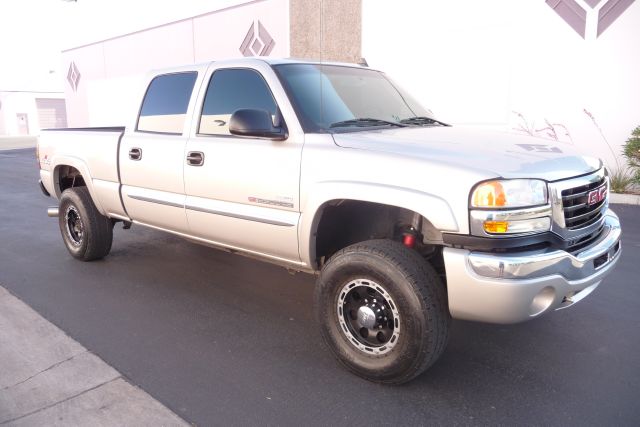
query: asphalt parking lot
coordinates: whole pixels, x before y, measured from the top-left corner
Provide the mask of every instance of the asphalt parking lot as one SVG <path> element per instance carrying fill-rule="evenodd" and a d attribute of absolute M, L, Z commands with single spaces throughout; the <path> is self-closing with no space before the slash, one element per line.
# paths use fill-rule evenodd
<path fill-rule="evenodd" d="M 117 227 L 111 254 L 100 262 L 82 263 L 71 258 L 64 248 L 55 219 L 46 217 L 46 208 L 55 202 L 42 196 L 37 186 L 37 168 L 33 150 L 0 151 L 0 284 L 123 374 L 127 378 L 188 421 L 199 425 L 324 425 L 346 423 L 353 425 L 488 424 L 562 425 L 636 425 L 640 419 L 640 279 L 640 207 L 614 205 L 623 223 L 623 254 L 615 272 L 593 294 L 576 306 L 528 323 L 504 326 L 454 321 L 449 346 L 440 361 L 416 381 L 402 387 L 386 387 L 364 381 L 344 371 L 323 346 L 313 320 L 311 306 L 314 277 L 302 274 L 291 275 L 281 268 L 194 244 L 166 234 L 134 226 L 129 232 Z"/>

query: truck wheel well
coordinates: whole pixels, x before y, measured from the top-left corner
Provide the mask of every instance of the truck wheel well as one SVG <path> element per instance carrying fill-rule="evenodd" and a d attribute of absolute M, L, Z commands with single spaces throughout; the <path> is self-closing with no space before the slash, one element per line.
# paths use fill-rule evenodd
<path fill-rule="evenodd" d="M 394 206 L 370 202 L 350 200 L 334 200 L 323 205 L 319 213 L 320 217 L 314 235 L 312 259 L 320 267 L 336 252 L 352 244 L 368 240 L 379 239 L 389 239 L 401 241 L 406 233 L 413 233 L 416 237 L 415 249 L 431 262 L 439 273 L 443 273 L 443 263 L 437 258 L 442 258 L 441 246 L 429 242 L 435 236 L 439 236 L 440 232 L 425 218 L 410 210 Z M 420 225 L 415 227 L 417 218 Z"/>
<path fill-rule="evenodd" d="M 76 168 L 70 166 L 64 165 L 56 167 L 57 183 L 61 194 L 65 190 L 69 188 L 76 187 L 86 186 L 84 179 L 81 174 Z"/>

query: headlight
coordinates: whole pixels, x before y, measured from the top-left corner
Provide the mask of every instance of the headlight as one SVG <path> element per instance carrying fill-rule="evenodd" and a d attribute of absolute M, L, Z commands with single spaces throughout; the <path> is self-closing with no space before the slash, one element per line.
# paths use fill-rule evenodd
<path fill-rule="evenodd" d="M 551 227 L 551 207 L 548 203 L 547 185 L 545 181 L 532 179 L 515 179 L 513 180 L 496 180 L 479 183 L 473 190 L 470 202 L 470 225 L 472 234 L 485 237 L 502 237 L 533 234 L 549 231 Z"/>
<path fill-rule="evenodd" d="M 547 204 L 547 183 L 541 180 L 519 179 L 511 180 L 494 180 L 481 183 L 475 187 L 471 197 L 471 207 L 480 208 L 510 208 L 527 207 Z"/>

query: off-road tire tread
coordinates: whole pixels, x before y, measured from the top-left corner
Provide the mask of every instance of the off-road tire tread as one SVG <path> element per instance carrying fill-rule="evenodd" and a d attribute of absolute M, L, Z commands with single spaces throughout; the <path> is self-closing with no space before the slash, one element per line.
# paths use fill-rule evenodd
<path fill-rule="evenodd" d="M 407 248 L 399 242 L 385 239 L 360 242 L 347 247 L 335 253 L 328 261 L 327 265 L 349 253 L 369 254 L 384 259 L 400 272 L 421 298 L 430 327 L 423 336 L 418 357 L 415 358 L 416 362 L 400 376 L 387 380 L 367 378 L 372 381 L 385 384 L 400 384 L 410 381 L 422 373 L 434 363 L 443 353 L 448 342 L 451 319 L 448 309 L 446 289 L 435 269 L 415 251 Z M 336 356 L 339 361 L 348 369 L 357 374 L 351 367 Z"/>
<path fill-rule="evenodd" d="M 72 256 L 85 262 L 92 261 L 104 258 L 111 250 L 113 238 L 113 224 L 111 220 L 100 213 L 97 209 L 92 199 L 87 187 L 76 187 L 65 190 L 62 194 L 60 204 L 61 208 L 66 198 L 70 199 L 71 203 L 75 204 L 81 216 L 85 230 L 85 237 L 87 240 L 86 248 L 83 252 L 76 254 L 70 251 Z M 61 226 L 61 231 L 66 241 L 65 231 Z M 62 208 L 58 214 L 64 215 Z"/>

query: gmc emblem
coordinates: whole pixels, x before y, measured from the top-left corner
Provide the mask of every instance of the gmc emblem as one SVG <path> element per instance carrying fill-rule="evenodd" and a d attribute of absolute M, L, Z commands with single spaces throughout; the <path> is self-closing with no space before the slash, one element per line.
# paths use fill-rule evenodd
<path fill-rule="evenodd" d="M 588 205 L 590 206 L 598 203 L 605 199 L 607 194 L 607 186 L 603 186 L 599 188 L 592 191 L 588 193 Z"/>

